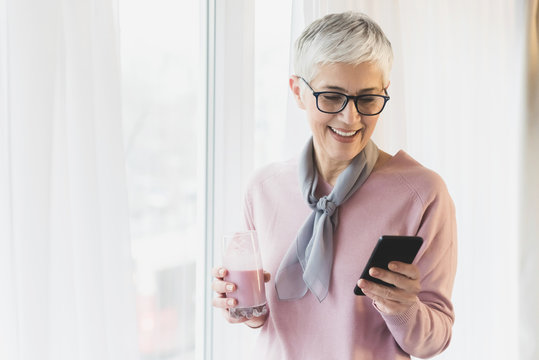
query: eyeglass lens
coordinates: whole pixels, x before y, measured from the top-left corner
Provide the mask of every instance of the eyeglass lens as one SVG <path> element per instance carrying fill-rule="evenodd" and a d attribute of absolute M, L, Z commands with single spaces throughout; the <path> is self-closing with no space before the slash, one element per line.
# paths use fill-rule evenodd
<path fill-rule="evenodd" d="M 347 99 L 343 94 L 335 93 L 323 93 L 318 96 L 317 104 L 320 110 L 326 112 L 338 112 L 343 109 Z M 357 110 L 364 115 L 375 114 L 381 111 L 385 103 L 385 99 L 380 96 L 363 96 L 356 99 Z"/>

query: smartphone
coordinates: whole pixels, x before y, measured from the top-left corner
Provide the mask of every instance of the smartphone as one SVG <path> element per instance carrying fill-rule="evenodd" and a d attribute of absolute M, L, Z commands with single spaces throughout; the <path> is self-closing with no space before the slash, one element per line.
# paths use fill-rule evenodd
<path fill-rule="evenodd" d="M 385 235 L 380 237 L 360 277 L 361 278 L 383 285 L 394 287 L 394 285 L 385 282 L 379 279 L 371 277 L 369 274 L 369 269 L 375 267 L 388 270 L 388 264 L 392 261 L 398 261 L 410 264 L 413 262 L 423 242 L 422 237 L 412 236 L 391 236 Z M 361 289 L 356 285 L 353 292 L 360 297 L 365 295 Z"/>

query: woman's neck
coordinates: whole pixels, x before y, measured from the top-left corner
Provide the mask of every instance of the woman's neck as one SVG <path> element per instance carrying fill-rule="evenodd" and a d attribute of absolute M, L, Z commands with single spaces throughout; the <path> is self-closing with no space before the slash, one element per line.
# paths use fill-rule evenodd
<path fill-rule="evenodd" d="M 325 182 L 334 187 L 337 180 L 339 176 L 346 168 L 352 161 L 340 162 L 334 162 L 319 158 L 320 157 L 316 156 L 316 164 L 318 172 Z"/>
<path fill-rule="evenodd" d="M 325 182 L 334 187 L 339 176 L 348 166 L 352 161 L 339 162 L 335 162 L 328 159 L 315 155 L 316 164 L 318 172 Z M 379 155 L 376 163 L 373 169 L 373 172 L 379 168 L 393 156 L 381 150 L 379 150 Z"/>

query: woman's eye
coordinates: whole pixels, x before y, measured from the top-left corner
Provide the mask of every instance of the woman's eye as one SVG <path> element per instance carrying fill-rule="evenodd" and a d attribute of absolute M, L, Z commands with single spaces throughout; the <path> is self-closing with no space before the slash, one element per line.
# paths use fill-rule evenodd
<path fill-rule="evenodd" d="M 369 96 L 365 97 L 362 97 L 358 99 L 359 102 L 363 104 L 366 104 L 371 103 L 377 100 L 377 98 L 373 96 Z"/>
<path fill-rule="evenodd" d="M 326 101 L 339 102 L 343 100 L 343 97 L 339 95 L 332 95 L 324 94 L 322 99 Z"/>

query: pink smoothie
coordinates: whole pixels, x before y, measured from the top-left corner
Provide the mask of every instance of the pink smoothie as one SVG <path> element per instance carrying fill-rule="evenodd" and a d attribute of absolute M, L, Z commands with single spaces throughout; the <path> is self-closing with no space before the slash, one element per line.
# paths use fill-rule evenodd
<path fill-rule="evenodd" d="M 225 280 L 236 284 L 237 289 L 232 293 L 229 296 L 237 299 L 238 303 L 236 307 L 240 308 L 256 306 L 265 304 L 266 300 L 263 270 L 229 270 Z"/>

